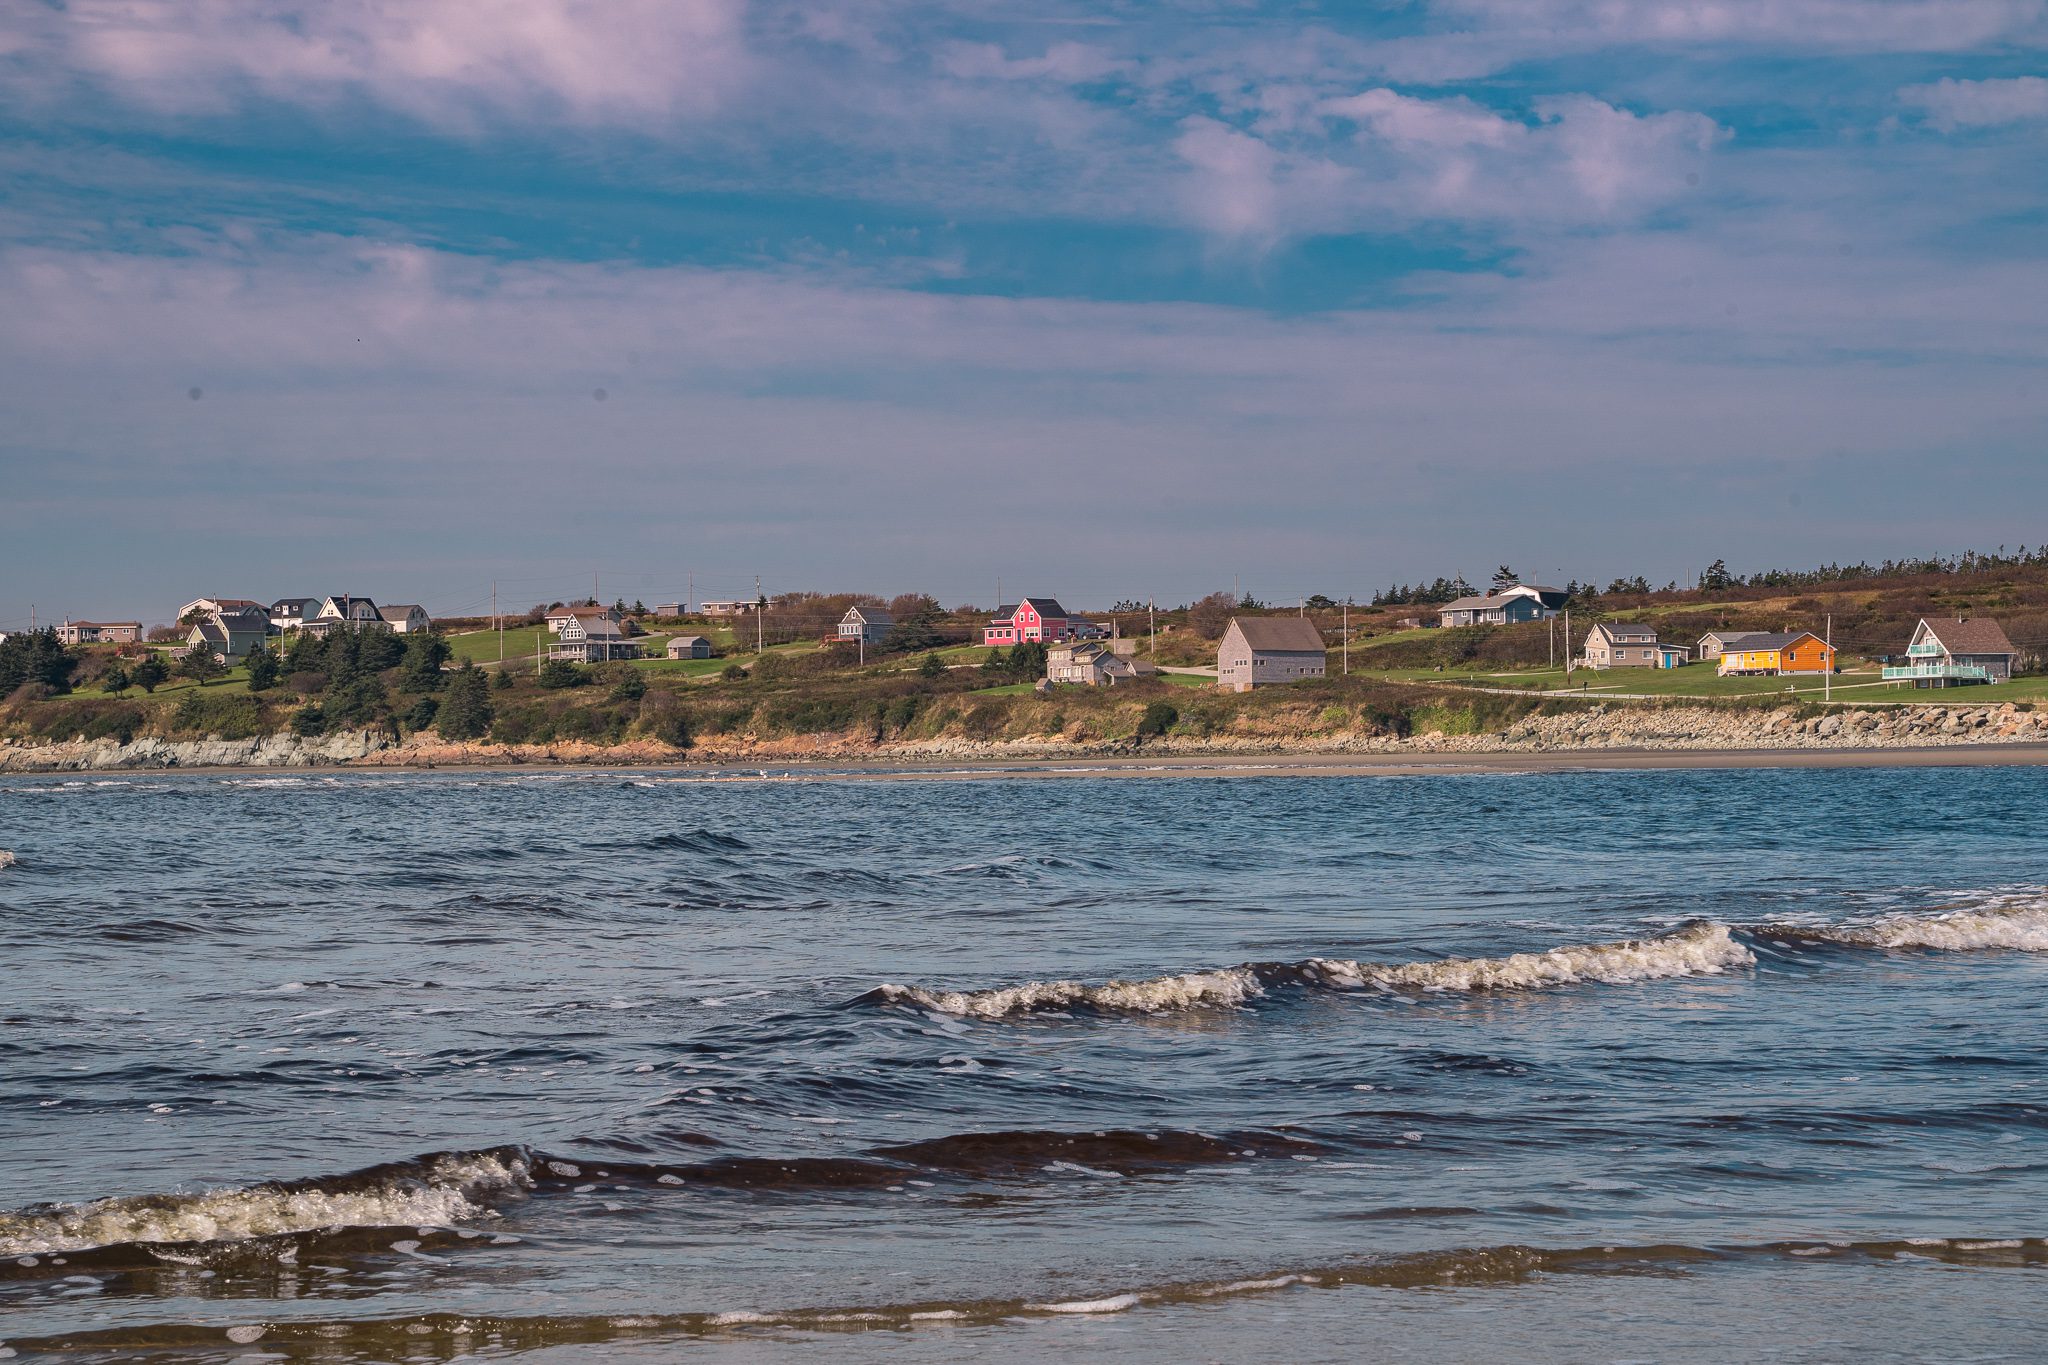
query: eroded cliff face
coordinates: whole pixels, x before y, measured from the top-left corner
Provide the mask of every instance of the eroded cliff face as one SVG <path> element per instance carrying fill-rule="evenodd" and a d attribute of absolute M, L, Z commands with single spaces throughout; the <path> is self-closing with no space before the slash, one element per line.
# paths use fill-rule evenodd
<path fill-rule="evenodd" d="M 1141 743 L 1045 735 L 1005 741 L 952 737 L 881 743 L 847 734 L 768 739 L 732 734 L 707 740 L 686 754 L 650 740 L 607 746 L 576 742 L 524 745 L 446 742 L 427 734 L 396 741 L 379 732 L 357 731 L 306 739 L 284 733 L 247 739 L 99 741 L 34 744 L 0 743 L 0 772 L 106 771 L 205 768 L 395 767 L 666 764 L 679 762 L 1001 760 L 1145 752 L 1166 755 L 1374 753 L 1495 753 L 1621 749 L 1725 750 L 1915 748 L 1947 745 L 2048 742 L 2048 711 L 2024 711 L 2011 704 L 1981 707 L 1930 705 L 1811 714 L 1698 707 L 1605 705 L 1558 715 L 1526 717 L 1492 733 L 1450 733 L 1425 726 L 1413 736 L 1395 737 L 1353 719 L 1310 711 L 1265 714 L 1235 728 L 1201 736 L 1170 734 Z"/>

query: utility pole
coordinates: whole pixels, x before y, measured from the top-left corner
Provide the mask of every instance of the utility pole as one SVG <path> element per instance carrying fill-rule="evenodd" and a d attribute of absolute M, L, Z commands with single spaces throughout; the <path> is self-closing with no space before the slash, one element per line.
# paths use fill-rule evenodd
<path fill-rule="evenodd" d="M 695 614 L 694 577 L 694 570 L 690 570 L 689 575 L 689 587 L 685 605 L 690 614 Z"/>
<path fill-rule="evenodd" d="M 1148 616 L 1149 651 L 1151 656 L 1156 659 L 1156 639 L 1157 635 L 1156 622 L 1156 599 L 1148 598 L 1147 610 Z"/>
<path fill-rule="evenodd" d="M 761 590 L 761 576 L 756 574 L 756 599 L 754 611 L 757 623 L 757 656 L 764 651 L 764 633 L 765 599 Z"/>
<path fill-rule="evenodd" d="M 1569 675 L 1572 669 L 1570 612 L 1567 607 L 1564 615 L 1565 651 L 1565 658 L 1564 669 L 1566 681 L 1569 682 Z"/>
<path fill-rule="evenodd" d="M 1831 702 L 1831 679 L 1834 666 L 1834 653 L 1832 647 L 1832 613 L 1826 617 L 1826 633 L 1824 659 L 1824 702 Z"/>
<path fill-rule="evenodd" d="M 1347 596 L 1344 607 L 1342 634 L 1343 646 L 1343 674 L 1348 677 L 1349 667 L 1350 639 L 1348 621 L 1348 615 L 1351 599 Z"/>
<path fill-rule="evenodd" d="M 591 599 L 593 606 L 599 602 L 598 591 L 598 575 L 597 571 L 593 571 L 593 589 Z"/>

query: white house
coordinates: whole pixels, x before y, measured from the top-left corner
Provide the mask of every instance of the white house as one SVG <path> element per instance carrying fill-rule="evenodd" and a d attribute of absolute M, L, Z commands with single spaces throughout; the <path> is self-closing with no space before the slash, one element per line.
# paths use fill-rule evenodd
<path fill-rule="evenodd" d="M 268 609 L 269 620 L 273 631 L 279 633 L 300 628 L 308 620 L 318 615 L 324 599 L 303 597 L 287 597 L 273 602 Z"/>
<path fill-rule="evenodd" d="M 1136 640 L 1119 639 L 1107 642 L 1095 641 L 1067 643 L 1050 648 L 1047 657 L 1047 681 L 1055 683 L 1075 683 L 1094 686 L 1114 686 L 1117 682 L 1156 676 L 1158 670 L 1150 661 L 1136 658 Z"/>
<path fill-rule="evenodd" d="M 1444 604 L 1439 610 L 1440 624 L 1444 627 L 1513 623 L 1546 619 L 1558 615 L 1567 599 L 1566 591 L 1552 587 L 1517 583 L 1501 588 L 1491 594 L 1463 597 Z"/>
<path fill-rule="evenodd" d="M 415 604 L 385 605 L 378 609 L 380 618 L 397 634 L 426 633 L 431 627 L 431 620 L 423 608 Z"/>
<path fill-rule="evenodd" d="M 558 635 L 563 634 L 565 625 L 573 621 L 585 621 L 595 619 L 606 620 L 616 627 L 621 624 L 621 615 L 611 607 L 591 605 L 554 608 L 546 614 L 545 623 L 550 631 Z"/>

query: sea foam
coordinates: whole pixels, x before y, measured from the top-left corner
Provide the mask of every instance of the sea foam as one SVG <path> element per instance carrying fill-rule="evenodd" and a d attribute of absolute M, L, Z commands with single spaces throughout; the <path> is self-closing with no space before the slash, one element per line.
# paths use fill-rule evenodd
<path fill-rule="evenodd" d="M 1754 954 L 1732 938 L 1728 926 L 1704 921 L 1664 935 L 1635 940 L 1567 946 L 1500 957 L 1389 964 L 1318 958 L 1302 964 L 1302 975 L 1313 984 L 1350 988 L 1370 987 L 1435 992 L 1526 989 L 1589 982 L 1612 984 L 1712 974 L 1755 964 Z"/>
<path fill-rule="evenodd" d="M 1869 925 L 1792 930 L 1799 937 L 1854 946 L 1884 949 L 1925 949 L 1959 951 L 2000 949 L 2033 952 L 2048 952 L 2048 902 L 2033 898 L 1923 915 L 1903 914 L 1888 916 Z"/>
<path fill-rule="evenodd" d="M 1096 986 L 1070 980 L 1025 983 L 1017 986 L 965 992 L 884 983 L 871 997 L 881 1003 L 915 1005 L 935 1012 L 971 1018 L 996 1019 L 1022 1014 L 1078 1008 L 1137 1013 L 1164 1013 L 1195 1008 L 1234 1006 L 1262 993 L 1257 977 L 1248 967 L 1131 981 L 1113 980 Z"/>
<path fill-rule="evenodd" d="M 875 1003 L 912 1005 L 943 1014 L 990 1020 L 1074 1008 L 1135 1013 L 1162 1013 L 1239 1005 L 1265 993 L 1264 980 L 1290 981 L 1316 987 L 1434 992 L 1524 989 L 1584 982 L 1617 983 L 1714 974 L 1754 964 L 1755 956 L 1720 923 L 1701 922 L 1659 937 L 1556 948 L 1501 957 L 1390 964 L 1316 957 L 1297 964 L 1249 966 L 1131 981 L 1113 980 L 1096 986 L 1073 980 L 1039 981 L 972 992 L 886 984 L 864 998 Z"/>
<path fill-rule="evenodd" d="M 344 1227 L 442 1226 L 487 1213 L 483 1200 L 492 1193 L 526 1188 L 530 1183 L 530 1163 L 522 1153 L 503 1151 L 442 1154 L 333 1180 L 259 1185 L 186 1194 L 128 1196 L 0 1214 L 0 1257 L 55 1254 L 135 1243 L 200 1243 L 234 1241 Z"/>

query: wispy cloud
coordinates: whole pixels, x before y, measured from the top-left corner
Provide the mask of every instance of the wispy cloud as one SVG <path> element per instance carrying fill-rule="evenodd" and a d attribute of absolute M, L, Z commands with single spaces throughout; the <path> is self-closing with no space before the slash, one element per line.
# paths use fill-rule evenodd
<path fill-rule="evenodd" d="M 279 0 L 74 0 L 38 19 L 17 15 L 16 41 L 28 30 L 47 57 L 131 100 L 165 110 L 219 112 L 248 97 L 325 106 L 358 97 L 436 124 L 468 127 L 479 114 L 594 121 L 666 119 L 715 107 L 748 79 L 749 57 L 742 34 L 743 0 L 414 0 L 400 6 L 372 0 L 325 0 L 311 5 Z"/>
<path fill-rule="evenodd" d="M 1975 80 L 1943 79 L 1934 83 L 1906 87 L 1898 92 L 1901 102 L 1923 111 L 1928 122 L 1942 131 L 2048 121 L 2048 78 L 2029 76 Z"/>

